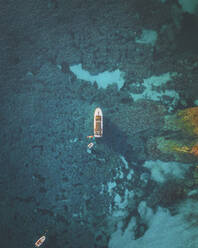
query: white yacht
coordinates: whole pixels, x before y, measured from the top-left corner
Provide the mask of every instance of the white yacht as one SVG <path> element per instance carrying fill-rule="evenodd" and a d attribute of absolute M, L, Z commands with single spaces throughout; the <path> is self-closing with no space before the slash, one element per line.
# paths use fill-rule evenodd
<path fill-rule="evenodd" d="M 103 116 L 102 111 L 99 107 L 95 109 L 94 116 L 94 137 L 98 138 L 103 136 Z"/>

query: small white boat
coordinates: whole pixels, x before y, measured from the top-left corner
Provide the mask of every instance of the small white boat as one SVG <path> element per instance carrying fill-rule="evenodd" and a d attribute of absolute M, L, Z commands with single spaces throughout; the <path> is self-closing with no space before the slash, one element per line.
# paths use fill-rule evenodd
<path fill-rule="evenodd" d="M 103 136 L 103 117 L 102 110 L 100 108 L 96 108 L 94 114 L 94 137 L 98 138 Z"/>
<path fill-rule="evenodd" d="M 37 240 L 35 244 L 36 247 L 40 247 L 44 242 L 46 238 L 47 237 L 43 236 Z"/>
<path fill-rule="evenodd" d="M 88 146 L 89 150 L 90 149 L 94 146 L 94 143 L 89 143 Z"/>

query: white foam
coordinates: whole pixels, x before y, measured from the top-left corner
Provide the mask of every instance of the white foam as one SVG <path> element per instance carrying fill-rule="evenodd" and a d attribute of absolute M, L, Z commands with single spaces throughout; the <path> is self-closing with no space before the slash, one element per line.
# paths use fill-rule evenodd
<path fill-rule="evenodd" d="M 184 178 L 185 172 L 190 168 L 188 167 L 193 165 L 189 164 L 185 164 L 176 162 L 165 162 L 158 160 L 154 161 L 150 160 L 152 161 L 146 161 L 143 166 L 150 169 L 151 171 L 151 178 L 157 182 L 162 183 L 166 181 L 167 179 L 172 178 Z"/>

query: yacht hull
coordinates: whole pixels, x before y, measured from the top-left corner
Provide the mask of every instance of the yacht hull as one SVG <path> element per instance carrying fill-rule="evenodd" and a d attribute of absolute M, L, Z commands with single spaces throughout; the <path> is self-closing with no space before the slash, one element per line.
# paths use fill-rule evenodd
<path fill-rule="evenodd" d="M 103 136 L 103 114 L 101 109 L 100 108 L 96 108 L 94 114 L 94 137 L 99 138 Z"/>

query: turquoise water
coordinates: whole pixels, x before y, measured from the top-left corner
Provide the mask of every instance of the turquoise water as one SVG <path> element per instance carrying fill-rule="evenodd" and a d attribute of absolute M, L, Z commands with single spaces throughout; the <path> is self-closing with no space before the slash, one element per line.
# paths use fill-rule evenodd
<path fill-rule="evenodd" d="M 0 2 L 0 113 L 0 235 L 2 248 L 20 247 L 21 248 L 32 247 L 41 236 L 45 235 L 46 239 L 41 247 L 52 248 L 194 248 L 198 247 L 198 224 L 197 220 L 198 194 L 197 186 L 198 182 L 197 159 L 190 150 L 192 146 L 197 144 L 196 127 L 190 124 L 197 115 L 198 111 L 194 115 L 185 116 L 187 123 L 178 118 L 180 111 L 198 106 L 197 87 L 198 72 L 198 39 L 197 32 L 198 22 L 197 1 L 181 0 L 176 1 L 162 0 L 133 0 L 129 1 L 115 0 L 87 1 L 79 0 L 68 1 L 62 0 L 24 1 Z M 93 147 L 89 150 L 88 145 L 93 140 L 86 137 L 93 135 L 94 112 L 97 107 L 101 107 L 103 114 L 103 138 L 95 138 Z"/>

